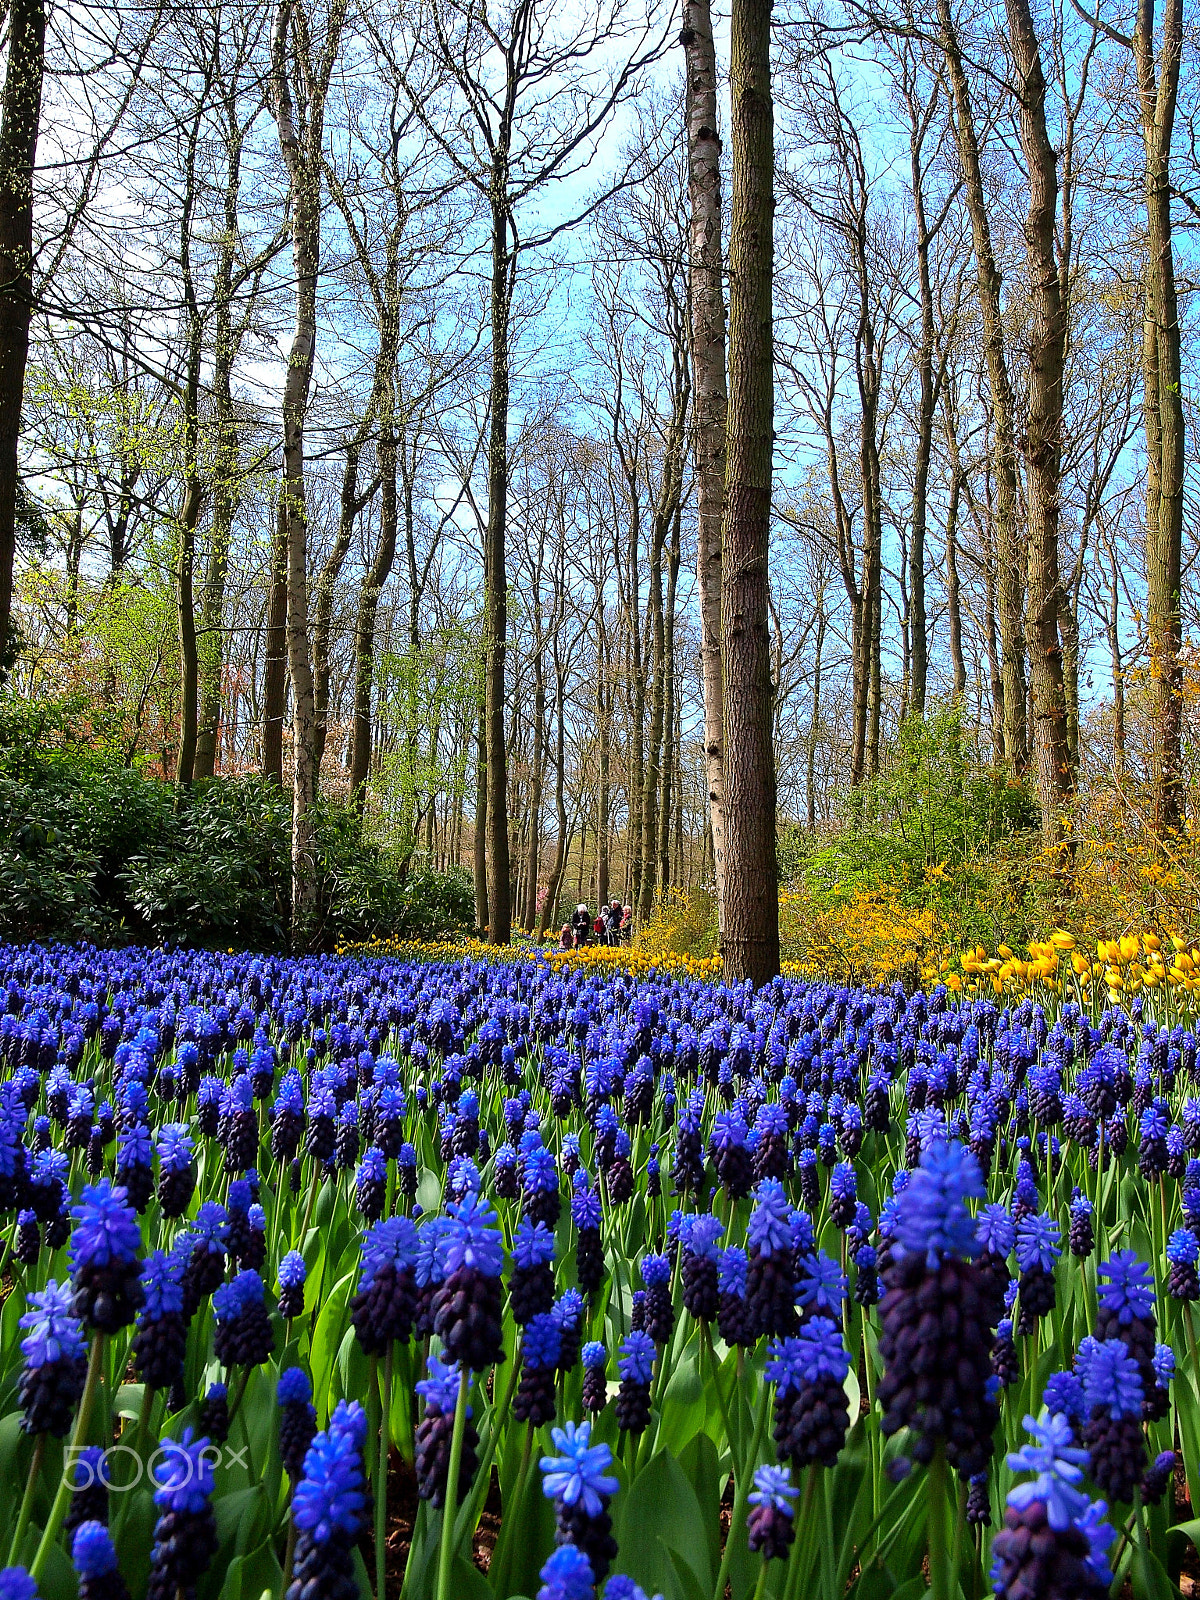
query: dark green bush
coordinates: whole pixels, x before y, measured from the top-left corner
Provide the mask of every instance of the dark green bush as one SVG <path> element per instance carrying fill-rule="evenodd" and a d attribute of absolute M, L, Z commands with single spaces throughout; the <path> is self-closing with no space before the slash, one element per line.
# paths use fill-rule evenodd
<path fill-rule="evenodd" d="M 144 941 L 263 950 L 280 949 L 287 943 L 291 896 L 290 795 L 261 777 L 220 778 L 179 791 L 121 765 L 104 752 L 73 737 L 71 706 L 30 707 L 0 700 L 0 938 L 45 940 Z M 346 807 L 320 802 L 316 817 L 318 901 L 309 939 L 313 949 L 377 937 L 430 938 L 471 928 L 474 895 L 467 875 L 415 870 L 401 878 L 385 851 L 360 839 L 356 817 Z"/>

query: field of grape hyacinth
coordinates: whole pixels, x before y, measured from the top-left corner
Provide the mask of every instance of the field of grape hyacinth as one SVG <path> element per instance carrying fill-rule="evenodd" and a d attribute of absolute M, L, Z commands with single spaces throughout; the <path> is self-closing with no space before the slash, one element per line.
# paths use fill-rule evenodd
<path fill-rule="evenodd" d="M 550 1600 L 778 1600 L 1165 1597 L 1192 1592 L 1200 1525 L 1200 1370 L 1193 1313 L 1200 1291 L 1200 1070 L 1186 993 L 1070 997 L 1059 984 L 1014 997 L 855 989 L 783 977 L 757 993 L 682 973 L 565 970 L 542 959 L 422 961 L 351 955 L 294 960 L 207 953 L 0 946 L 0 1599 L 465 1600 L 519 1596 Z"/>

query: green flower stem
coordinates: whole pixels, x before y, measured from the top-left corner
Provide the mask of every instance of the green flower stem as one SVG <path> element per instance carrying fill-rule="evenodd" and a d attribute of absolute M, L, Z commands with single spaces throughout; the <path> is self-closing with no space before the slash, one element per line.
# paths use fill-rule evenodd
<path fill-rule="evenodd" d="M 762 1600 L 765 1590 L 766 1581 L 768 1566 L 768 1562 L 764 1559 L 761 1564 L 760 1571 L 754 1594 L 754 1600 Z"/>
<path fill-rule="evenodd" d="M 18 1564 L 20 1551 L 30 1519 L 37 1480 L 41 1469 L 45 1448 L 46 1435 L 40 1432 L 36 1438 L 30 1468 L 13 1538 L 9 1551 L 7 1565 L 11 1567 Z"/>
<path fill-rule="evenodd" d="M 757 1412 L 755 1432 L 749 1455 L 740 1473 L 736 1475 L 735 1497 L 728 1535 L 713 1595 L 713 1600 L 723 1600 L 731 1562 L 734 1544 L 744 1520 L 754 1468 L 765 1432 L 769 1412 L 770 1386 L 763 1378 Z"/>
<path fill-rule="evenodd" d="M 928 1514 L 928 1550 L 930 1566 L 930 1588 L 933 1600 L 951 1600 L 950 1576 L 946 1532 L 946 1465 L 943 1445 L 939 1443 L 928 1471 L 929 1497 Z"/>
<path fill-rule="evenodd" d="M 461 1372 L 455 1414 L 442 1523 L 437 1592 L 437 1600 L 450 1600 L 450 1575 L 453 1553 L 458 1487 L 462 1458 L 466 1419 L 467 1399 L 470 1381 L 470 1370 L 464 1365 Z"/>
<path fill-rule="evenodd" d="M 493 1407 L 487 1442 L 479 1458 L 475 1488 L 471 1497 L 459 1512 L 455 1528 L 455 1545 L 460 1547 L 466 1536 L 468 1519 L 473 1525 L 486 1498 L 492 1465 L 498 1447 L 503 1421 L 507 1418 L 513 1394 L 519 1375 L 519 1363 L 514 1359 L 510 1365 L 510 1374 L 503 1401 Z"/>
<path fill-rule="evenodd" d="M 386 1544 L 390 1406 L 393 1345 L 389 1342 L 384 1361 L 382 1372 L 379 1376 L 381 1409 L 377 1473 L 375 1493 L 375 1538 L 376 1594 L 377 1600 L 386 1600 Z"/>
<path fill-rule="evenodd" d="M 105 1334 L 97 1330 L 93 1336 L 84 1390 L 80 1401 L 67 1459 L 73 1462 L 77 1457 L 79 1448 L 85 1441 L 104 1359 Z M 28 1570 L 35 1583 L 41 1582 L 51 1548 L 56 1540 L 68 1506 L 72 1491 L 67 1472 L 64 1470 L 33 1562 Z"/>

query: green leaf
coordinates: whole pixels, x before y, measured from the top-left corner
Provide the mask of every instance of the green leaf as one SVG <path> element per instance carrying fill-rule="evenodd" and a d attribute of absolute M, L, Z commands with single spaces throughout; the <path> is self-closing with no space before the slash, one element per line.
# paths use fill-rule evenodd
<path fill-rule="evenodd" d="M 319 1426 L 324 1426 L 332 1405 L 332 1382 L 337 1354 L 343 1335 L 343 1320 L 354 1277 L 353 1273 L 348 1273 L 334 1286 L 320 1312 L 314 1332 L 310 1357 L 310 1369 L 313 1382 L 314 1404 L 317 1410 Z"/>

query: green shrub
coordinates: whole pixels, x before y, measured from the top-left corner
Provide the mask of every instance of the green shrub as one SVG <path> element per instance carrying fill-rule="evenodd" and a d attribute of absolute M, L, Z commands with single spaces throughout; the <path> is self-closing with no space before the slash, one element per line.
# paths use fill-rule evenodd
<path fill-rule="evenodd" d="M 0 938 L 41 940 L 146 941 L 273 951 L 287 945 L 291 902 L 290 795 L 259 776 L 218 778 L 180 790 L 119 764 L 108 752 L 75 737 L 72 703 L 31 707 L 0 699 Z M 466 874 L 443 875 L 421 868 L 402 875 L 387 849 L 362 841 L 357 816 L 346 807 L 323 801 L 316 806 L 317 908 L 307 941 L 316 949 L 368 938 L 430 938 L 471 929 L 474 913 L 472 885 Z"/>

